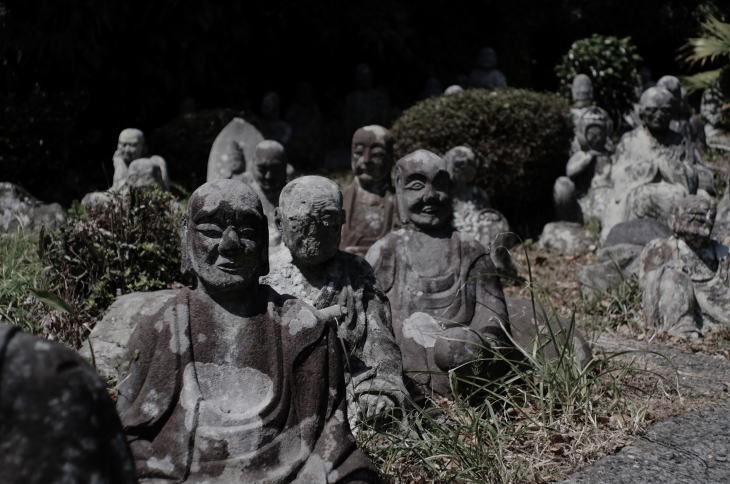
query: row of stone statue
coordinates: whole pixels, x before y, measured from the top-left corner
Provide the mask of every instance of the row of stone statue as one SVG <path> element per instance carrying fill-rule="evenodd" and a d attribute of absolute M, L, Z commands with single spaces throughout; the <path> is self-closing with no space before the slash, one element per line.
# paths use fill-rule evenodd
<path fill-rule="evenodd" d="M 477 214 L 488 202 L 485 193 L 465 184 L 474 177 L 473 153 L 464 147 L 452 150 L 448 159 L 420 149 L 392 163 L 392 140 L 386 128 L 370 125 L 355 131 L 352 143 L 353 183 L 342 192 L 334 181 L 320 176 L 301 176 L 288 182 L 284 148 L 275 141 L 258 139 L 250 151 L 252 127 L 239 118 L 224 129 L 211 150 L 208 180 L 188 200 L 182 233 L 183 271 L 194 276 L 196 287 L 120 296 L 92 332 L 81 353 L 95 362 L 100 373 L 119 382 L 117 408 L 139 478 L 152 480 L 240 482 L 256 481 L 373 482 L 380 480 L 370 460 L 356 447 L 351 431 L 363 419 L 397 415 L 412 402 L 436 395 L 451 396 L 461 377 L 494 378 L 505 371 L 504 358 L 515 358 L 516 347 L 532 345 L 537 337 L 531 302 L 506 297 L 488 247 L 454 227 L 454 195 L 473 205 L 462 211 Z M 584 340 L 565 330 L 564 341 L 579 343 L 579 365 L 591 359 Z M 480 221 L 506 223 L 498 211 Z M 152 162 L 149 173 L 162 171 Z"/>
<path fill-rule="evenodd" d="M 713 327 L 730 327 L 730 284 L 727 278 L 726 245 L 730 236 L 730 201 L 727 190 L 719 204 L 713 199 L 716 194 L 714 168 L 704 161 L 706 146 L 722 150 L 730 150 L 727 140 L 717 127 L 720 105 L 718 91 L 710 89 L 703 94 L 700 116 L 692 116 L 677 78 L 667 75 L 642 93 L 634 117 L 635 128 L 623 135 L 615 148 L 611 139 L 612 122 L 606 111 L 592 104 L 591 78 L 580 74 L 573 82 L 575 137 L 565 176 L 559 178 L 554 185 L 555 212 L 560 222 L 547 225 L 540 240 L 546 245 L 564 249 L 581 245 L 575 243 L 577 227 L 592 218 L 600 222 L 602 247 L 598 253 L 598 262 L 581 270 L 581 282 L 588 290 L 605 290 L 625 277 L 638 276 L 643 295 L 643 305 L 648 329 L 665 331 L 683 337 L 697 337 Z"/>

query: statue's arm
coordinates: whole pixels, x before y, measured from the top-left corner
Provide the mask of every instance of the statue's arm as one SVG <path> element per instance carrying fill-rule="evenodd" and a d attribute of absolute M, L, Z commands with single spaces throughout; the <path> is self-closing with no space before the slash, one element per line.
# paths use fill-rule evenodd
<path fill-rule="evenodd" d="M 594 152 L 588 152 L 578 151 L 570 158 L 567 164 L 566 169 L 566 175 L 571 179 L 575 177 L 580 174 L 589 167 L 594 157 Z"/>
<path fill-rule="evenodd" d="M 114 169 L 112 189 L 117 189 L 121 188 L 124 184 L 127 177 L 128 167 L 121 155 L 116 151 L 113 157 L 113 165 Z"/>

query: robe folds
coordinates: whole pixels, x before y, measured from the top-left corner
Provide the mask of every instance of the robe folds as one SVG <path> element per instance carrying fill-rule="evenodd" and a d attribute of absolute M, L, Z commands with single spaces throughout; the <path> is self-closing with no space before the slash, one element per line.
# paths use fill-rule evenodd
<path fill-rule="evenodd" d="M 380 482 L 375 469 L 364 453 L 357 448 L 347 423 L 342 357 L 334 326 L 314 317 L 313 309 L 299 300 L 283 298 L 266 286 L 261 286 L 262 297 L 267 297 L 267 310 L 261 314 L 238 320 L 231 326 L 216 320 L 214 303 L 196 291 L 181 289 L 157 311 L 140 322 L 131 337 L 128 350 L 132 362 L 128 376 L 121 387 L 117 406 L 142 482 Z M 214 343 L 232 346 L 223 361 L 216 354 Z"/>
<path fill-rule="evenodd" d="M 343 251 L 349 247 L 356 248 L 354 253 L 364 256 L 370 246 L 391 231 L 395 224 L 395 198 L 392 188 L 387 189 L 378 206 L 369 206 L 362 200 L 363 196 L 361 194 L 364 190 L 356 178 L 350 185 L 343 190 L 343 206 L 346 215 L 342 230 L 340 247 Z"/>

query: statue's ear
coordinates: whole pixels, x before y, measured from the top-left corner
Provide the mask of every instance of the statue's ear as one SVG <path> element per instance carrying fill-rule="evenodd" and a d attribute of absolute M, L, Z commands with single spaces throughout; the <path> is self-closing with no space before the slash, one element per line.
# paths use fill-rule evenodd
<path fill-rule="evenodd" d="M 277 230 L 281 233 L 282 231 L 282 227 L 281 214 L 280 207 L 276 207 L 274 213 L 274 223 Z"/>
<path fill-rule="evenodd" d="M 192 266 L 192 262 L 190 258 L 190 250 L 188 241 L 189 237 L 188 238 L 189 224 L 187 216 L 183 216 L 180 230 L 181 244 L 181 274 L 186 275 L 193 270 Z"/>

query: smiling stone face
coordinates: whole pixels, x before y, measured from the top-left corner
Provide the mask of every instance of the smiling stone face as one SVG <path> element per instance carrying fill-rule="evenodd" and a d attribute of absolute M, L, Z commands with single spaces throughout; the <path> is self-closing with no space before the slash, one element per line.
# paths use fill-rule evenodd
<path fill-rule="evenodd" d="M 434 153 L 426 150 L 418 150 L 398 160 L 395 167 L 395 180 L 399 214 L 403 223 L 412 225 L 421 230 L 426 231 L 439 230 L 447 227 L 451 220 L 453 214 L 451 203 L 452 180 L 445 160 Z"/>
<path fill-rule="evenodd" d="M 268 228 L 259 199 L 249 186 L 241 182 L 233 180 L 217 180 L 203 185 L 196 190 L 189 200 L 187 218 L 183 236 L 184 254 L 184 268 L 194 272 L 202 288 L 209 293 L 225 292 L 248 287 L 257 282 L 258 278 L 268 272 Z"/>

